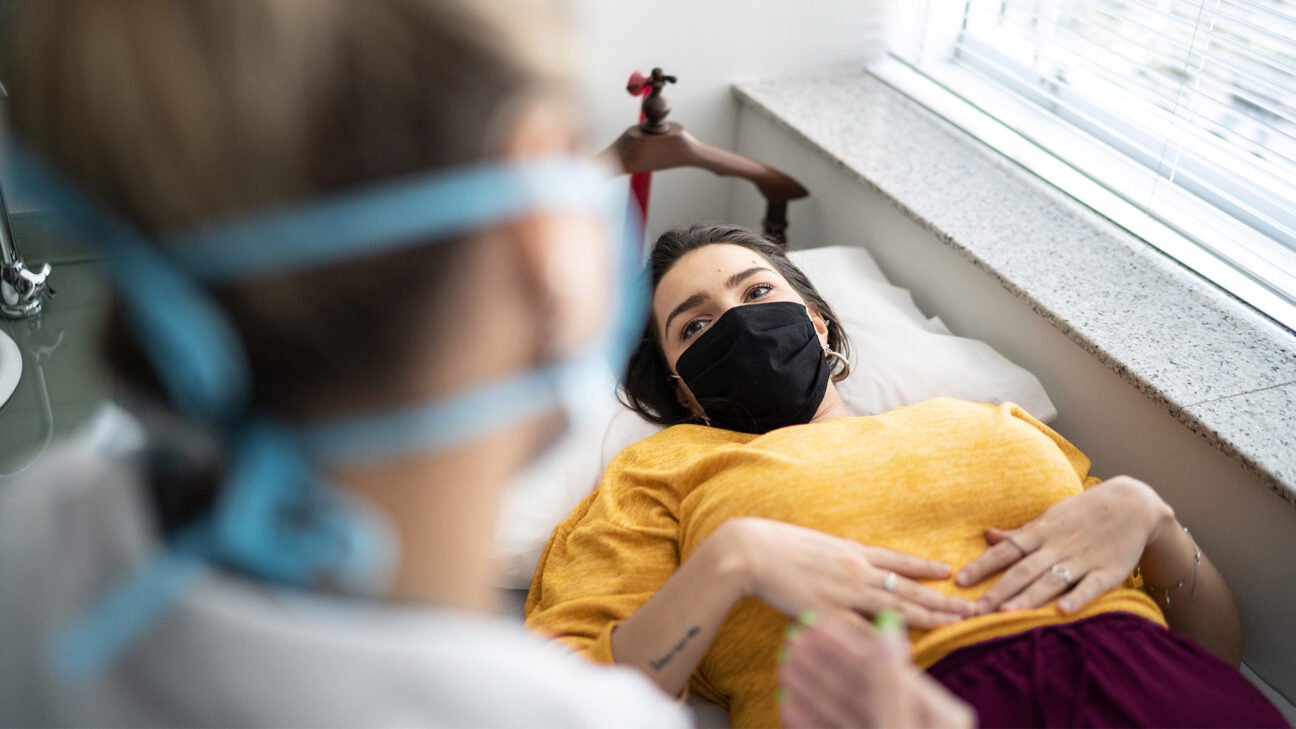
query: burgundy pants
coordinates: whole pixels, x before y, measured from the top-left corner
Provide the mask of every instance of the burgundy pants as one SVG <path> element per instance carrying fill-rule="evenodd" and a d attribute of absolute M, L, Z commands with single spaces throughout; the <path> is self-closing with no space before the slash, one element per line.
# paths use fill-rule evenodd
<path fill-rule="evenodd" d="M 933 665 L 928 673 L 976 709 L 980 727 L 1288 727 L 1278 710 L 1236 670 L 1201 647 L 1141 617 L 1126 613 L 1109 613 L 1067 624 L 1043 627 L 1017 635 L 987 641 L 954 651 Z"/>

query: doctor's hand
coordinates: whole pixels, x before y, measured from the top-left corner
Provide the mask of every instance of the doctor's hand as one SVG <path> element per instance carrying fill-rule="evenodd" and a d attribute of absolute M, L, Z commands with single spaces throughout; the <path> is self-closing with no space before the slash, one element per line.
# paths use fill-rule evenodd
<path fill-rule="evenodd" d="M 810 608 L 826 613 L 850 611 L 871 617 L 884 610 L 897 610 L 911 626 L 928 627 L 954 622 L 975 613 L 971 602 L 941 593 L 914 580 L 946 578 L 950 572 L 949 565 L 888 549 L 870 546 L 814 530 L 778 521 L 758 518 L 742 518 L 727 521 L 707 539 L 722 540 L 723 550 L 739 576 L 742 596 L 759 598 L 792 617 Z"/>
<path fill-rule="evenodd" d="M 1106 481 L 1052 506 L 1044 514 L 1016 530 L 987 529 L 985 537 L 990 547 L 962 569 L 955 581 L 961 586 L 972 586 L 1006 569 L 1001 578 L 975 603 L 980 612 L 1036 608 L 1058 598 L 1057 607 L 1066 614 L 1075 612 L 1106 591 L 1123 583 L 1138 563 L 1146 546 L 1175 521 L 1173 511 L 1149 485 L 1125 475 Z"/>
<path fill-rule="evenodd" d="M 779 671 L 779 704 L 781 724 L 789 729 L 801 727 L 941 727 L 954 729 L 975 726 L 975 714 L 972 709 L 912 663 L 902 629 L 874 629 L 853 616 L 826 616 L 786 639 Z"/>

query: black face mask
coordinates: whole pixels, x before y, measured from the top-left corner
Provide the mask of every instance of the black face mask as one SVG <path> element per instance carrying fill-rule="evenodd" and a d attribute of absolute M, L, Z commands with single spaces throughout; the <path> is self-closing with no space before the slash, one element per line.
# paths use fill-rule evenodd
<path fill-rule="evenodd" d="M 809 422 L 824 399 L 831 369 L 805 306 L 794 302 L 773 302 L 739 306 L 729 309 L 678 358 L 676 369 L 703 409 L 711 425 L 736 431 L 761 434 L 782 427 Z"/>

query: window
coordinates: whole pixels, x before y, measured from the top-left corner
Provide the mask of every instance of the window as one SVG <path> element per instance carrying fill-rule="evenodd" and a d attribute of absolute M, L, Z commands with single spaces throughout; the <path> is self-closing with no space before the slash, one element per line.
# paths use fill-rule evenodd
<path fill-rule="evenodd" d="M 929 0 L 898 26 L 901 41 L 892 43 L 893 55 L 1063 160 L 1154 221 L 1210 253 L 1211 265 L 1198 265 L 1200 252 L 1178 258 L 1234 291 L 1291 328 L 1296 328 L 1296 177 L 1296 0 Z M 1224 280 L 1246 281 L 1233 288 Z"/>

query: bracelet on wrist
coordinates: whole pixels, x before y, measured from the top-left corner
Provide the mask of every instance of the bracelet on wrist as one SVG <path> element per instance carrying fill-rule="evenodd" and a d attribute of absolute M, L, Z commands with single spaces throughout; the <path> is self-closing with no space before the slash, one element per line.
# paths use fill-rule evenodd
<path fill-rule="evenodd" d="M 1186 525 L 1183 530 L 1192 543 L 1194 551 L 1194 563 L 1190 573 L 1176 583 L 1165 587 L 1151 585 L 1144 580 L 1141 589 L 1167 610 L 1171 605 L 1171 591 L 1181 590 L 1190 583 L 1188 598 L 1195 593 L 1196 580 L 1201 559 L 1201 551 Z M 1135 568 L 1136 577 L 1142 578 L 1141 566 Z"/>

